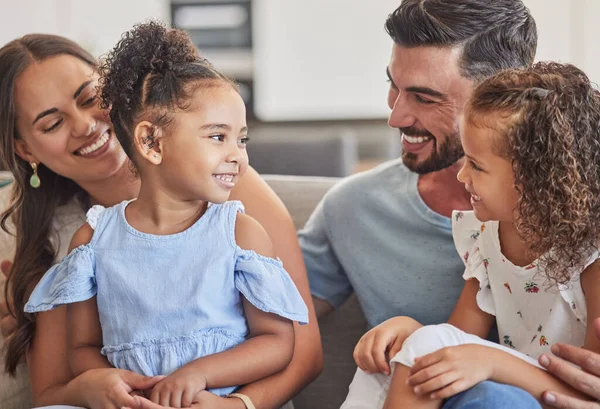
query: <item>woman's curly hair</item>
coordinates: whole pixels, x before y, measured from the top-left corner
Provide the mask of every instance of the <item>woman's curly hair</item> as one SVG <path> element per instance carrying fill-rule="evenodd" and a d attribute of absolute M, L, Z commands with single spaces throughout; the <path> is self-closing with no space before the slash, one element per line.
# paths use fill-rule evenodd
<path fill-rule="evenodd" d="M 237 90 L 237 86 L 228 78 L 213 68 L 209 62 L 201 57 L 187 33 L 181 30 L 167 28 L 161 23 L 154 20 L 135 26 L 123 35 L 121 39 L 99 67 L 101 107 L 110 110 L 110 116 L 117 137 L 127 155 L 133 159 L 133 143 L 132 132 L 135 126 L 135 122 L 143 118 L 152 122 L 157 126 L 168 127 L 172 120 L 170 113 L 176 108 L 186 111 L 190 106 L 189 99 L 200 86 L 213 86 L 224 82 Z"/>
<path fill-rule="evenodd" d="M 529 68 L 504 71 L 482 82 L 475 90 L 466 108 L 466 120 L 477 126 L 487 117 L 503 118 L 500 132 L 504 137 L 495 143 L 498 153 L 511 161 L 515 177 L 515 186 L 520 195 L 515 215 L 515 226 L 520 236 L 527 242 L 531 255 L 540 257 L 540 267 L 551 284 L 564 284 L 570 281 L 576 268 L 596 250 L 600 231 L 600 95 L 583 72 L 572 65 L 541 61 Z"/>

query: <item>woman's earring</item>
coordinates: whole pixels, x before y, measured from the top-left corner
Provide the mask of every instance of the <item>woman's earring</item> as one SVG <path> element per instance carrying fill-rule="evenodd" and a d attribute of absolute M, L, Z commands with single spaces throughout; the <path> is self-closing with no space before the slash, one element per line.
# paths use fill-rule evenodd
<path fill-rule="evenodd" d="M 40 179 L 37 173 L 38 165 L 34 162 L 30 162 L 30 166 L 32 167 L 33 171 L 33 173 L 29 181 L 31 187 L 35 188 L 39 188 L 41 183 L 40 184 Z"/>

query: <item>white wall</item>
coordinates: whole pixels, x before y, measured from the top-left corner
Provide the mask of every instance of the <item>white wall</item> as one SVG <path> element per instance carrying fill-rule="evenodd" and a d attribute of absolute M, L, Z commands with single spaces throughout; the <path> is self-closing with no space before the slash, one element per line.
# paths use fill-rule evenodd
<path fill-rule="evenodd" d="M 378 0 L 374 1 L 358 0 L 253 0 L 253 33 L 255 112 L 260 119 L 267 120 L 353 118 L 374 118 L 387 116 L 386 94 L 387 88 L 385 69 L 389 60 L 392 42 L 384 29 L 386 16 L 398 6 L 398 0 Z"/>
<path fill-rule="evenodd" d="M 82 0 L 0 0 L 0 45 L 25 34 L 34 32 L 43 33 L 59 34 L 75 40 L 93 54 L 97 56 L 109 50 L 116 44 L 122 33 L 128 30 L 136 23 L 141 22 L 149 18 L 159 18 L 166 21 L 170 19 L 168 0 L 104 0 L 100 1 Z"/>
<path fill-rule="evenodd" d="M 387 86 L 385 72 L 392 44 L 383 27 L 386 16 L 398 6 L 399 0 L 253 0 L 255 108 L 259 118 L 267 120 L 293 120 L 383 118 L 388 116 L 386 101 Z M 89 0 L 0 0 L 0 45 L 26 33 L 41 32 L 62 34 L 79 42 L 95 55 L 100 55 L 114 46 L 121 34 L 137 23 L 153 17 L 169 21 L 169 0 L 105 0 L 101 2 Z M 600 11 L 600 0 L 523 0 L 534 16 L 539 30 L 538 60 L 555 60 L 574 63 L 587 72 L 593 81 L 600 83 L 600 24 L 596 21 Z"/>
<path fill-rule="evenodd" d="M 382 27 L 386 16 L 398 6 L 400 0 L 284 0 L 253 0 L 255 9 L 254 31 L 255 47 L 255 110 L 260 119 L 271 120 L 386 118 L 389 110 L 385 104 L 387 88 L 384 70 L 389 58 L 392 42 Z M 585 70 L 593 81 L 600 82 L 600 24 L 596 23 L 600 11 L 600 0 L 524 0 L 536 20 L 539 35 L 537 59 L 570 62 Z"/>

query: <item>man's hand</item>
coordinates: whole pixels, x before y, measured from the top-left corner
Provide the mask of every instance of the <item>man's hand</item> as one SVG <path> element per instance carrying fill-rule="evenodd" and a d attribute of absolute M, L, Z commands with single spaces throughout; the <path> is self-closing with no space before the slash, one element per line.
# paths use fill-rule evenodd
<path fill-rule="evenodd" d="M 556 344 L 552 346 L 552 353 L 556 356 L 549 356 L 544 354 L 539 357 L 539 363 L 551 373 L 576 389 L 584 393 L 597 400 L 600 400 L 600 355 L 591 351 L 585 349 L 563 344 Z M 585 401 L 552 391 L 546 391 L 543 396 L 544 403 L 554 407 L 568 409 L 600 409 L 600 403 Z M 600 318 L 598 318 L 592 323 L 597 336 L 600 340 Z M 581 368 L 573 367 L 569 362 L 580 367 Z"/>

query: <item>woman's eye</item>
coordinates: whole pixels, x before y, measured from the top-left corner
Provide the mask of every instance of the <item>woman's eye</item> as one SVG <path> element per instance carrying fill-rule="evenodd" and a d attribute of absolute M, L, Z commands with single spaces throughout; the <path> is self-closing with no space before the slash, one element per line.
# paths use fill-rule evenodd
<path fill-rule="evenodd" d="M 51 126 L 48 128 L 43 130 L 44 133 L 49 133 L 55 130 L 63 121 L 62 119 L 56 122 Z"/>
<path fill-rule="evenodd" d="M 93 96 L 82 103 L 82 106 L 87 106 L 93 103 L 96 99 L 96 95 Z"/>

